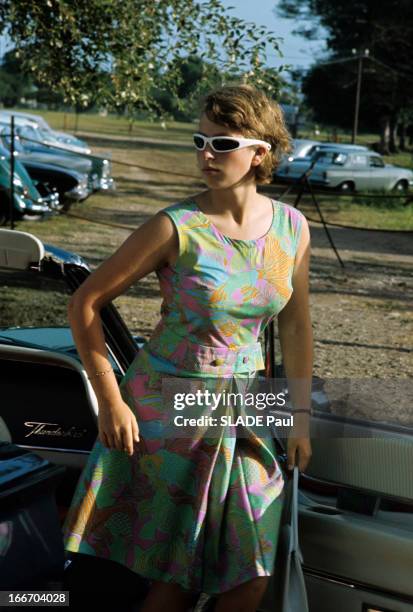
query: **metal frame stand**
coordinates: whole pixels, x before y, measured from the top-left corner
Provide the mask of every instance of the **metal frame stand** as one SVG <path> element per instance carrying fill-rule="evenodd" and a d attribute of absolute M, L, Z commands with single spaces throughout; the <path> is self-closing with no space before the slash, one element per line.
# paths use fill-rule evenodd
<path fill-rule="evenodd" d="M 313 160 L 308 169 L 280 195 L 280 200 L 290 192 L 293 186 L 299 185 L 299 190 L 296 196 L 293 206 L 298 209 L 301 198 L 307 188 L 311 196 L 312 202 L 317 211 L 330 244 L 342 268 L 345 269 L 345 264 L 341 258 L 326 224 L 325 220 L 314 192 L 308 178 L 314 167 L 316 160 Z M 264 330 L 265 352 L 265 376 L 271 378 L 275 378 L 276 371 L 275 356 L 275 335 L 274 318 Z"/>

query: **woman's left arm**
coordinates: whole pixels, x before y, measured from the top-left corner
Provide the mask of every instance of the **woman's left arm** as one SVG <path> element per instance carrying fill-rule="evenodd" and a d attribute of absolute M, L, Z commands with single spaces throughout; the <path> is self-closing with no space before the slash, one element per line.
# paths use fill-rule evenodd
<path fill-rule="evenodd" d="M 292 279 L 293 292 L 288 302 L 278 315 L 278 330 L 283 362 L 293 409 L 310 409 L 313 365 L 313 339 L 309 300 L 310 233 L 307 220 L 303 218 L 300 238 L 296 254 Z M 311 445 L 309 435 L 310 412 L 306 413 L 299 413 L 294 416 L 294 424 L 288 438 L 287 450 L 288 458 L 288 469 L 292 469 L 296 462 L 296 455 L 298 451 L 298 466 L 300 471 L 305 471 L 311 456 Z"/>

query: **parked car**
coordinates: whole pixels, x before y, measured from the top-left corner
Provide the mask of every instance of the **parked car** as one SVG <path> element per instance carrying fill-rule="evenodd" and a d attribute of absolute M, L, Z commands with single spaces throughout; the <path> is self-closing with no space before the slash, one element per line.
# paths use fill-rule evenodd
<path fill-rule="evenodd" d="M 297 157 L 290 157 L 277 168 L 274 173 L 274 179 L 279 182 L 293 182 L 300 178 L 312 165 L 316 161 L 323 158 L 323 153 L 331 152 L 362 151 L 368 151 L 367 147 L 359 145 L 350 145 L 330 143 L 318 143 L 311 146 L 308 150 L 306 155 Z"/>
<path fill-rule="evenodd" d="M 350 417 L 345 414 L 345 396 L 336 412 L 315 407 L 311 423 L 312 456 L 308 467 L 299 480 L 299 539 L 310 612 L 389 610 L 401 612 L 413 612 L 413 583 L 411 579 L 413 552 L 413 489 L 412 484 L 413 428 L 385 421 Z M 67 327 L 62 320 L 55 329 L 50 323 L 62 298 L 75 290 L 91 272 L 87 263 L 77 255 L 43 243 L 32 234 L 0 229 L 0 283 L 9 305 L 2 313 L 3 320 L 8 316 L 8 326 L 0 330 L 0 438 L 33 453 L 55 465 L 66 467 L 66 475 L 56 490 L 56 499 L 62 521 L 97 435 L 98 404 Z M 107 350 L 119 382 L 141 348 L 111 302 L 101 311 Z M 108 561 L 69 553 L 63 578 L 79 560 L 100 567 L 95 586 L 88 570 L 83 573 L 84 588 L 101 590 L 104 579 L 103 567 L 109 567 L 106 578 L 115 566 Z M 269 588 L 259 609 L 263 612 L 272 612 L 276 607 Z M 11 325 L 11 316 L 21 316 L 21 321 L 44 321 L 44 326 L 28 327 L 27 323 L 17 328 Z M 24 293 L 24 308 L 11 310 L 10 305 L 19 288 Z M 23 578 L 21 568 L 16 563 L 13 586 L 18 589 Z M 119 587 L 117 609 L 122 609 L 123 590 Z M 40 529 L 43 544 L 48 542 L 48 529 Z M 23 557 L 33 559 L 33 551 L 27 549 Z M 34 303 L 27 304 L 30 294 Z"/>
<path fill-rule="evenodd" d="M 88 197 L 92 192 L 88 185 L 88 176 L 77 171 L 52 164 L 48 164 L 34 161 L 24 161 L 23 165 L 32 179 L 37 181 L 39 185 L 43 185 L 48 189 L 56 190 L 65 209 L 69 207 L 71 203 L 78 201 L 82 201 Z"/>
<path fill-rule="evenodd" d="M 33 201 L 38 201 L 39 195 L 52 209 L 56 210 L 67 209 L 73 202 L 83 200 L 89 196 L 91 191 L 88 187 L 88 179 L 87 175 L 52 164 L 43 164 L 39 162 L 21 162 L 18 157 L 18 152 L 15 152 L 15 171 L 19 176 L 24 185 L 27 189 Z M 0 153 L 5 159 L 10 160 L 10 151 L 6 149 L 0 144 Z"/>
<path fill-rule="evenodd" d="M 52 214 L 59 211 L 62 206 L 57 192 L 45 188 L 41 194 L 38 189 L 38 185 L 34 183 L 21 163 L 15 159 L 15 164 L 13 182 L 14 186 L 13 203 L 13 214 L 15 219 L 25 219 Z M 9 221 L 10 213 L 10 192 L 11 170 L 8 151 L 3 150 L 0 146 L 0 226 L 5 224 Z"/>
<path fill-rule="evenodd" d="M 278 171 L 295 159 L 299 159 L 308 155 L 309 151 L 313 150 L 314 146 L 318 145 L 320 143 L 317 141 L 306 139 L 292 139 L 292 148 L 291 152 L 282 156 L 277 169 L 273 173 L 273 179 L 275 180 Z"/>
<path fill-rule="evenodd" d="M 52 147 L 44 142 L 42 135 L 34 125 L 24 124 L 26 125 L 17 125 L 15 131 L 15 149 L 22 161 L 34 161 L 44 163 L 50 163 L 88 175 L 88 186 L 92 191 L 103 190 L 112 190 L 116 188 L 115 182 L 111 176 L 111 164 L 109 159 L 92 155 L 88 155 L 79 153 L 75 153 L 59 148 Z M 7 149 L 10 145 L 10 125 L 0 121 L 0 136 L 3 144 Z"/>
<path fill-rule="evenodd" d="M 293 149 L 288 157 L 289 160 L 292 159 L 305 157 L 311 154 L 315 147 L 321 144 L 319 141 L 307 139 L 293 139 Z"/>
<path fill-rule="evenodd" d="M 74 136 L 66 133 L 53 130 L 42 116 L 24 112 L 7 109 L 0 110 L 0 121 L 4 119 L 10 122 L 11 115 L 14 115 L 16 121 L 22 125 L 28 124 L 30 125 L 37 124 L 38 128 L 41 129 L 45 139 L 45 142 L 71 150 L 75 152 L 90 154 L 91 150 L 88 144 Z"/>
<path fill-rule="evenodd" d="M 319 187 L 338 190 L 343 192 L 364 191 L 393 191 L 405 194 L 413 185 L 413 174 L 412 170 L 394 165 L 385 163 L 381 155 L 372 151 L 338 151 L 323 152 L 318 159 L 309 178 L 311 184 Z"/>

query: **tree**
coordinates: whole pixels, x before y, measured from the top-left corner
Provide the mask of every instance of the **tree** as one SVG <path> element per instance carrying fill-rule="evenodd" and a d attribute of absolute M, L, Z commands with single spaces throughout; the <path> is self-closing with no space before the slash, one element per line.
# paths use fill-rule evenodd
<path fill-rule="evenodd" d="M 16 105 L 22 97 L 31 97 L 35 89 L 36 89 L 32 78 L 23 71 L 21 62 L 15 55 L 14 51 L 8 51 L 4 56 L 0 68 L 0 100 L 6 107 L 10 107 Z"/>
<path fill-rule="evenodd" d="M 38 2 L 23 0 L 4 0 L 0 5 L 0 33 L 6 30 L 14 43 L 25 68 L 31 71 L 38 81 L 63 94 L 65 102 L 86 107 L 92 103 L 115 108 L 123 107 L 131 117 L 136 110 L 146 109 L 154 116 L 163 112 L 153 93 L 156 89 L 165 91 L 172 97 L 179 100 L 179 88 L 185 87 L 185 76 L 177 60 L 196 55 L 202 60 L 207 59 L 229 76 L 244 74 L 244 79 L 265 89 L 277 86 L 278 74 L 264 75 L 262 67 L 265 63 L 267 49 L 280 55 L 279 40 L 267 29 L 229 15 L 219 0 L 106 0 L 45 0 Z"/>
<path fill-rule="evenodd" d="M 352 122 L 356 81 L 357 61 L 351 61 L 353 48 L 359 53 L 369 48 L 369 57 L 363 61 L 362 99 L 360 109 L 360 120 L 363 127 L 380 131 L 382 152 L 395 151 L 395 136 L 398 125 L 406 121 L 406 112 L 410 110 L 413 90 L 413 72 L 411 65 L 413 54 L 413 5 L 410 0 L 355 0 L 351 3 L 346 0 L 281 0 L 278 10 L 279 15 L 292 18 L 305 25 L 295 31 L 308 39 L 316 39 L 319 35 L 321 26 L 327 33 L 327 46 L 330 56 L 326 61 L 337 61 L 328 66 L 315 65 L 304 80 L 303 88 L 307 101 L 313 108 L 317 119 L 348 127 Z M 350 58 L 349 62 L 341 62 L 346 58 Z"/>

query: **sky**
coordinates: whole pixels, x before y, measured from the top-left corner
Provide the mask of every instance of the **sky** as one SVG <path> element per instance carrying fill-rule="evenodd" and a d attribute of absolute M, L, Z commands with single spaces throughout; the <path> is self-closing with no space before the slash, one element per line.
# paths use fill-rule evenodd
<path fill-rule="evenodd" d="M 249 22 L 254 22 L 261 26 L 266 26 L 275 36 L 284 38 L 280 43 L 280 47 L 284 57 L 280 58 L 275 52 L 271 57 L 268 53 L 267 58 L 269 67 L 277 66 L 288 63 L 294 66 L 294 68 L 308 68 L 315 60 L 317 55 L 324 50 L 324 41 L 309 41 L 299 36 L 291 34 L 291 31 L 296 28 L 297 24 L 294 20 L 280 18 L 274 14 L 274 7 L 279 4 L 278 0 L 220 0 L 225 7 L 237 7 L 228 13 Z"/>
<path fill-rule="evenodd" d="M 279 0 L 221 0 L 222 4 L 227 8 L 231 6 L 237 7 L 227 12 L 231 15 L 249 22 L 253 22 L 261 26 L 265 26 L 275 35 L 284 39 L 279 43 L 284 57 L 282 59 L 275 53 L 267 55 L 267 63 L 269 67 L 276 67 L 286 63 L 290 64 L 295 68 L 307 68 L 313 63 L 324 47 L 323 40 L 311 42 L 299 36 L 294 35 L 290 32 L 296 27 L 295 21 L 278 17 L 273 12 L 274 7 L 278 4 Z M 10 40 L 3 36 L 0 36 L 0 58 L 10 47 Z"/>

